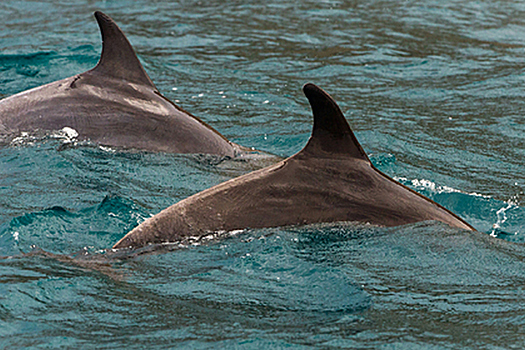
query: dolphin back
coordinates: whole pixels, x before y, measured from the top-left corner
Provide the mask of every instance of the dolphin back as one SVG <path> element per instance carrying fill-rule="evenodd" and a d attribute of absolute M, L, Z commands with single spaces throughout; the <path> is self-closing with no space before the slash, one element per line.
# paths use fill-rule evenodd
<path fill-rule="evenodd" d="M 475 230 L 470 225 L 442 206 L 397 182 L 374 167 L 353 133 L 337 104 L 326 92 L 312 84 L 306 84 L 303 89 L 312 107 L 314 118 L 312 134 L 306 146 L 298 153 L 274 165 L 225 182 L 180 201 L 139 225 L 115 244 L 113 248 L 135 248 L 150 244 L 176 242 L 187 237 L 200 237 L 211 233 L 249 228 L 259 228 L 333 222 L 358 222 L 381 226 L 396 226 L 423 221 L 440 221 L 454 227 L 469 230 Z"/>

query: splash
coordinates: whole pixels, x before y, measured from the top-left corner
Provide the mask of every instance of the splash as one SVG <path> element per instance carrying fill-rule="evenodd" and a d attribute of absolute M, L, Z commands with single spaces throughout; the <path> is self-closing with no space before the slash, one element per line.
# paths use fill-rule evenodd
<path fill-rule="evenodd" d="M 519 209 L 516 195 L 504 203 L 507 204 L 496 211 L 497 220 L 492 227 L 492 232 L 489 234 L 494 237 L 501 237 L 502 233 L 505 233 L 505 235 L 511 235 L 511 234 L 507 233 L 502 230 L 502 227 L 508 219 L 507 212 L 513 210 Z M 516 230 L 512 235 L 516 235 L 519 233 Z"/>
<path fill-rule="evenodd" d="M 64 145 L 69 145 L 76 144 L 79 133 L 74 129 L 69 127 L 65 127 L 59 130 L 50 132 L 40 131 L 40 130 L 29 132 L 22 132 L 17 136 L 13 138 L 10 142 L 10 146 L 14 147 L 19 146 L 33 146 L 37 143 L 44 142 L 49 139 L 58 140 Z"/>
<path fill-rule="evenodd" d="M 402 177 L 394 177 L 394 180 L 404 184 L 410 184 L 414 187 L 418 189 L 425 190 L 429 190 L 435 193 L 441 194 L 442 193 L 459 193 L 468 195 L 478 197 L 489 199 L 493 197 L 486 195 L 481 194 L 474 192 L 466 192 L 447 186 L 438 185 L 434 182 L 424 179 L 414 179 L 410 180 L 406 178 Z"/>
<path fill-rule="evenodd" d="M 68 141 L 70 142 L 77 138 L 79 134 L 75 129 L 66 126 L 60 130 L 49 135 L 53 138 L 63 139 Z"/>

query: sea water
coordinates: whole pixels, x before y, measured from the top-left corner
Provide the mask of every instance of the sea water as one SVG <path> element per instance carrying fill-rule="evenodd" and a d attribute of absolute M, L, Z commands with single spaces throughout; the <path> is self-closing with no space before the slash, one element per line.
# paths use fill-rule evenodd
<path fill-rule="evenodd" d="M 525 165 L 525 5 L 519 1 L 230 1 L 22 1 L 0 2 L 0 98 L 88 70 L 96 64 L 101 50 L 100 34 L 92 13 L 99 9 L 112 17 L 128 36 L 147 72 L 163 94 L 239 144 L 273 154 L 274 158 L 235 160 L 199 155 L 175 155 L 113 149 L 76 140 L 72 129 L 40 135 L 23 135 L 0 146 L 0 347 L 8 349 L 31 348 L 228 348 L 247 349 L 280 348 L 444 349 L 521 349 L 525 344 L 525 243 L 523 198 Z M 229 232 L 168 247 L 163 251 L 112 252 L 107 250 L 132 228 L 171 204 L 212 186 L 294 154 L 304 146 L 312 128 L 312 114 L 300 87 L 309 81 L 321 86 L 336 99 L 372 162 L 384 173 L 452 210 L 480 231 L 466 232 L 435 223 L 419 223 L 393 229 L 343 223 Z"/>

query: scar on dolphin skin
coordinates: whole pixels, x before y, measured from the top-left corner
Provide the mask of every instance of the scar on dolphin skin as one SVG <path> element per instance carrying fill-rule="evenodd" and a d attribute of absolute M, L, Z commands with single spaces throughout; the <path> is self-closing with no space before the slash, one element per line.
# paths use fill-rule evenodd
<path fill-rule="evenodd" d="M 454 227 L 467 230 L 475 230 L 472 226 L 442 206 L 390 178 L 374 167 L 353 133 L 340 109 L 332 97 L 316 85 L 309 83 L 304 86 L 303 90 L 312 108 L 314 120 L 312 134 L 306 146 L 298 153 L 274 165 L 227 181 L 180 201 L 148 219 L 124 236 L 113 248 L 138 248 L 153 244 L 176 242 L 192 237 L 205 237 L 211 233 L 250 228 L 259 228 L 334 222 L 359 222 L 382 226 L 396 226 L 423 221 L 439 221 Z"/>
<path fill-rule="evenodd" d="M 47 131 L 56 131 L 67 127 L 76 130 L 78 140 L 89 140 L 100 145 L 159 152 L 209 154 L 229 157 L 254 152 L 231 142 L 210 126 L 179 107 L 162 95 L 148 76 L 125 35 L 111 18 L 98 10 L 94 15 L 100 28 L 102 39 L 102 51 L 100 59 L 96 67 L 86 72 L 25 91 L 0 100 L 0 136 L 18 136 L 24 132 Z"/>

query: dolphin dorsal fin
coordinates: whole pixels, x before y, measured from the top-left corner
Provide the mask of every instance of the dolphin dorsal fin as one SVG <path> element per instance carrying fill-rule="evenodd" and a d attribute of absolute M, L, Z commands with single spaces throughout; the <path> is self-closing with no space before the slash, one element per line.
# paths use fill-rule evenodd
<path fill-rule="evenodd" d="M 123 33 L 114 21 L 107 15 L 97 10 L 94 15 L 99 25 L 101 31 L 103 47 L 101 57 L 96 67 L 92 69 L 89 73 L 103 75 L 121 79 L 134 83 L 155 87 L 153 83 L 142 66 L 131 45 Z"/>
<path fill-rule="evenodd" d="M 369 161 L 368 157 L 354 135 L 338 105 L 329 94 L 314 84 L 310 83 L 303 86 L 303 91 L 310 103 L 313 113 L 314 121 L 312 134 L 307 144 L 300 153 L 324 155 L 328 154 L 332 155 L 352 157 Z"/>

